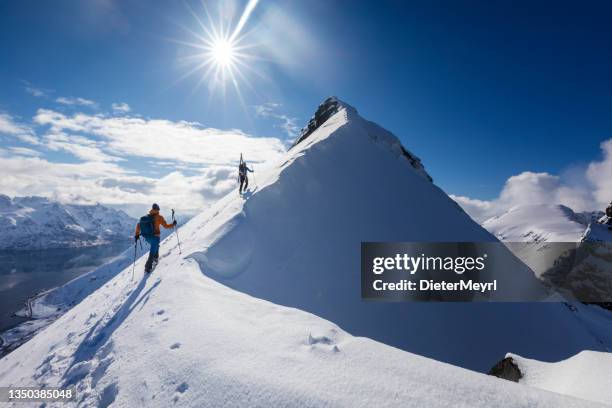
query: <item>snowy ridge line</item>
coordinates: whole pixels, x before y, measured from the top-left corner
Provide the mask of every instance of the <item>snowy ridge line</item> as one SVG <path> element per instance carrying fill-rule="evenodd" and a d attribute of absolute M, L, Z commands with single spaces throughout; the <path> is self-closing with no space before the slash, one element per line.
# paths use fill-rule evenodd
<path fill-rule="evenodd" d="M 403 156 L 400 146 L 378 127 L 356 116 L 333 115 L 275 165 L 257 176 L 257 190 L 240 198 L 234 191 L 181 227 L 182 256 L 173 235 L 162 241 L 160 263 L 151 276 L 143 277 L 144 257 L 137 258 L 135 280 L 130 282 L 132 266 L 115 264 L 108 273 L 113 277 L 25 344 L 0 360 L 0 385 L 77 387 L 77 406 L 124 407 L 215 406 L 462 407 L 596 407 L 600 403 L 506 381 L 476 372 L 485 370 L 508 351 L 549 360 L 562 359 L 583 349 L 600 347 L 562 304 L 364 304 L 359 297 L 359 243 L 363 241 L 460 241 L 497 242 L 493 236 L 471 220 L 453 201 Z M 584 311 L 595 325 L 606 320 Z M 521 273 L 523 265 L 511 256 Z"/>
<path fill-rule="evenodd" d="M 525 358 L 508 352 L 506 357 L 511 359 L 518 367 L 522 375 L 519 383 L 529 386 L 586 399 L 609 405 L 612 401 L 612 390 L 606 382 L 612 372 L 612 354 L 592 351 L 583 351 L 578 354 L 562 361 L 551 363 Z"/>

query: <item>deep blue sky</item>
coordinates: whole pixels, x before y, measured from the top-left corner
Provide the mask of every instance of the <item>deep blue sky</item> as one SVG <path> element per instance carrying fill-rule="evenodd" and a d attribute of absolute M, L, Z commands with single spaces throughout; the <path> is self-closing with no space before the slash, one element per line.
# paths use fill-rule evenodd
<path fill-rule="evenodd" d="M 594 160 L 600 155 L 599 143 L 612 135 L 612 3 L 607 1 L 562 2 L 512 1 L 293 1 L 261 0 L 244 30 L 266 30 L 258 20 L 272 8 L 292 16 L 313 43 L 289 65 L 258 61 L 257 69 L 267 80 L 247 72 L 252 87 L 241 86 L 246 112 L 232 91 L 224 99 L 210 95 L 206 85 L 194 91 L 198 74 L 176 82 L 187 70 L 177 62 L 186 49 L 174 40 L 194 41 L 180 25 L 198 31 L 196 23 L 183 2 L 126 0 L 107 7 L 104 1 L 21 1 L 0 1 L 0 109 L 26 120 L 48 102 L 24 93 L 24 81 L 53 92 L 53 96 L 76 96 L 95 100 L 105 107 L 114 102 L 127 102 L 137 114 L 147 117 L 201 122 L 207 126 L 240 129 L 252 135 L 285 137 L 275 120 L 255 116 L 253 106 L 265 103 L 281 103 L 282 114 L 295 117 L 301 127 L 324 97 L 334 94 L 353 105 L 366 117 L 396 133 L 408 149 L 419 155 L 439 186 L 451 193 L 486 199 L 496 196 L 507 177 L 528 170 L 554 173 Z M 271 42 L 286 43 L 286 37 L 278 34 Z"/>

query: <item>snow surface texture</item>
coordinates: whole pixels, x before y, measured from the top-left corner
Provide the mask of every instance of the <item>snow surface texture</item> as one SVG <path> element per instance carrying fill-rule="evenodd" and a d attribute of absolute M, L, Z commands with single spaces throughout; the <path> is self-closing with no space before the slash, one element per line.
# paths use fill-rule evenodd
<path fill-rule="evenodd" d="M 591 223 L 585 233 L 582 240 L 592 242 L 603 242 L 608 243 L 612 242 L 612 221 L 611 223 L 610 218 L 604 215 L 599 219 L 597 223 Z"/>
<path fill-rule="evenodd" d="M 575 297 L 583 301 L 600 302 L 612 302 L 612 233 L 605 224 L 607 220 L 598 213 L 576 213 L 566 206 L 558 205 L 528 205 L 514 208 L 501 216 L 492 218 L 484 222 L 483 226 L 506 243 L 509 249 L 524 262 L 547 284 L 558 289 L 568 298 Z"/>
<path fill-rule="evenodd" d="M 86 205 L 64 204 L 41 197 L 16 197 L 12 199 L 5 195 L 0 195 L 0 223 L 3 227 L 0 236 L 0 249 L 42 249 L 66 247 L 77 247 L 103 244 L 116 239 L 123 240 L 129 239 L 133 234 L 135 220 L 122 211 L 113 209 L 100 205 Z"/>
<path fill-rule="evenodd" d="M 335 322 L 353 334 L 368 337 L 409 351 L 468 368 L 485 371 L 509 351 L 550 361 L 564 359 L 586 348 L 600 350 L 605 348 L 594 335 L 585 329 L 575 313 L 562 304 L 391 303 L 363 302 L 360 296 L 360 245 L 361 241 L 434 242 L 439 241 L 498 242 L 493 236 L 476 223 L 405 156 L 397 138 L 379 126 L 360 117 L 354 109 L 341 102 L 341 108 L 288 152 L 279 164 L 262 173 L 256 173 L 257 180 L 243 198 L 233 192 L 196 217 L 180 231 L 185 241 L 182 252 L 199 263 L 203 272 L 230 287 L 272 302 L 305 310 Z M 512 262 L 518 261 L 507 251 L 497 259 Z M 519 261 L 516 273 L 528 273 Z"/>
<path fill-rule="evenodd" d="M 518 382 L 522 384 L 555 392 L 574 396 L 612 405 L 612 388 L 609 383 L 612 378 L 612 353 L 584 351 L 568 359 L 555 363 L 547 363 L 524 358 L 513 354 L 507 354 L 517 365 L 523 376 Z"/>
<path fill-rule="evenodd" d="M 27 343 L 0 360 L 0 386 L 76 386 L 78 398 L 74 405 L 85 407 L 164 407 L 173 406 L 196 407 L 246 406 L 447 407 L 587 407 L 600 405 L 592 402 L 521 385 L 414 355 L 365 338 L 353 337 L 332 323 L 305 312 L 272 304 L 232 290 L 204 276 L 197 262 L 179 257 L 175 241 L 171 237 L 162 243 L 163 258 L 152 276 L 143 277 L 144 257 L 138 261 L 136 279 L 131 281 L 131 267 L 126 269 Z M 28 405 L 16 402 L 15 408 Z"/>
<path fill-rule="evenodd" d="M 484 222 L 483 226 L 501 240 L 511 242 L 579 242 L 588 226 L 593 220 L 593 216 L 587 213 L 576 213 L 568 207 L 561 205 L 533 204 L 516 207 L 498 217 L 494 217 Z"/>
<path fill-rule="evenodd" d="M 0 356 L 13 349 L 30 339 L 33 335 L 53 322 L 68 310 L 94 292 L 125 268 L 133 263 L 134 257 L 134 248 L 131 247 L 105 264 L 68 282 L 61 286 L 41 293 L 27 301 L 25 307 L 16 314 L 31 319 L 7 331 L 0 334 Z M 148 246 L 137 247 L 137 253 L 139 257 L 148 251 Z"/>
<path fill-rule="evenodd" d="M 583 214 L 576 214 L 570 208 L 560 205 L 526 205 L 513 208 L 503 215 L 489 219 L 483 223 L 484 227 L 502 241 L 507 243 L 508 247 L 539 276 L 551 268 L 559 257 L 568 251 L 575 249 L 591 221 Z"/>
<path fill-rule="evenodd" d="M 122 271 L 126 266 L 134 264 L 134 247 L 132 246 L 103 265 L 72 280 L 61 286 L 47 290 L 27 300 L 24 308 L 16 313 L 19 316 L 26 317 L 31 319 L 20 324 L 0 334 L 0 357 L 14 349 L 30 339 L 35 334 L 47 326 Z M 135 250 L 138 257 L 144 254 L 148 254 L 149 246 L 143 238 Z M 161 229 L 161 235 L 162 239 L 174 233 L 173 230 Z M 186 216 L 178 218 L 179 225 L 189 220 Z"/>

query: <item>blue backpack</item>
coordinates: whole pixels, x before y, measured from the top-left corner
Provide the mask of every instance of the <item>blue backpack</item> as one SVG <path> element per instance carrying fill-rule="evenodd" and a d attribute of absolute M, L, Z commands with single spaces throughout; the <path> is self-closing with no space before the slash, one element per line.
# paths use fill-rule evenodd
<path fill-rule="evenodd" d="M 147 237 L 152 237 L 155 235 L 154 226 L 154 216 L 150 214 L 140 218 L 139 224 L 140 228 L 140 232 L 142 236 Z"/>

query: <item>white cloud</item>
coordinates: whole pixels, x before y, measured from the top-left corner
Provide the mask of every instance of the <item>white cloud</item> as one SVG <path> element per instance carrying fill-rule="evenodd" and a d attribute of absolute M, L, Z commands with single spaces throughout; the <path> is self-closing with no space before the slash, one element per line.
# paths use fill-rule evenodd
<path fill-rule="evenodd" d="M 0 148 L 0 166 L 3 170 L 3 176 L 0 180 L 0 191 L 10 196 L 36 195 L 49 197 L 65 202 L 75 202 L 100 203 L 125 209 L 135 216 L 149 208 L 152 202 L 157 202 L 164 208 L 175 208 L 184 214 L 194 214 L 212 203 L 235 187 L 234 168 L 216 166 L 205 168 L 190 177 L 177 170 L 161 178 L 147 177 L 130 172 L 113 163 L 98 162 L 72 163 L 62 163 L 52 162 L 36 157 L 15 156 L 6 150 Z"/>
<path fill-rule="evenodd" d="M 255 106 L 255 110 L 257 115 L 261 117 L 270 118 L 276 119 L 281 121 L 281 124 L 279 126 L 288 136 L 293 138 L 297 136 L 301 129 L 297 124 L 297 119 L 286 115 L 279 112 L 280 104 L 276 103 L 265 103 L 267 104 L 259 105 Z"/>
<path fill-rule="evenodd" d="M 18 140 L 28 144 L 35 145 L 41 145 L 41 143 L 38 137 L 32 134 L 23 134 L 15 136 Z"/>
<path fill-rule="evenodd" d="M 43 140 L 45 147 L 53 151 L 57 151 L 61 150 L 67 152 L 84 161 L 98 161 L 102 162 L 113 161 L 120 161 L 122 159 L 106 154 L 102 149 L 104 144 L 81 136 L 70 135 L 63 133 L 46 134 Z"/>
<path fill-rule="evenodd" d="M 96 162 L 75 164 L 50 162 L 44 159 L 33 157 L 14 156 L 4 151 L 0 151 L 0 166 L 3 170 L 3 176 L 0 180 L 0 190 L 9 195 L 37 195 L 50 196 L 55 192 L 83 196 L 96 195 L 96 189 L 93 188 L 95 179 L 103 177 L 119 177 L 126 174 L 121 168 L 113 164 Z M 106 199 L 112 201 L 117 198 L 109 194 Z"/>
<path fill-rule="evenodd" d="M 558 176 L 547 173 L 536 173 L 527 171 L 508 179 L 498 197 L 489 201 L 478 200 L 463 196 L 450 195 L 453 199 L 459 203 L 469 215 L 480 223 L 491 217 L 500 215 L 515 206 L 533 204 L 563 204 L 577 211 L 583 211 L 602 210 L 612 199 L 612 138 L 601 143 L 603 154 L 602 160 L 591 162 L 585 170 L 578 170 Z"/>
<path fill-rule="evenodd" d="M 277 103 L 274 103 L 271 102 L 260 105 L 256 105 L 255 107 L 256 113 L 260 116 L 267 117 L 274 113 L 281 105 Z"/>
<path fill-rule="evenodd" d="M 0 113 L 0 133 L 12 135 L 27 134 L 31 133 L 31 129 L 28 126 L 20 124 L 15 121 L 12 116 L 7 113 Z"/>
<path fill-rule="evenodd" d="M 38 151 L 29 148 L 23 147 L 8 147 L 7 150 L 16 155 L 22 156 L 35 157 L 40 157 L 41 155 L 42 154 Z"/>
<path fill-rule="evenodd" d="M 588 166 L 586 174 L 587 178 L 595 187 L 594 197 L 599 204 L 609 203 L 612 199 L 612 139 L 609 140 L 602 142 L 600 146 L 603 151 L 603 160 L 601 161 L 592 163 Z"/>
<path fill-rule="evenodd" d="M 25 91 L 33 96 L 38 97 L 45 97 L 46 95 L 46 93 L 41 89 L 29 86 L 25 86 Z"/>
<path fill-rule="evenodd" d="M 132 215 L 137 215 L 155 202 L 167 208 L 173 207 L 185 213 L 196 213 L 236 187 L 236 164 L 242 152 L 251 164 L 276 160 L 285 150 L 283 142 L 276 138 L 253 137 L 239 130 L 221 130 L 207 127 L 195 122 L 149 119 L 131 115 L 129 105 L 125 103 L 113 103 L 111 113 L 63 113 L 57 110 L 39 109 L 29 124 L 22 123 L 8 113 L 0 112 L 0 142 L 26 142 L 28 147 L 4 143 L 0 150 L 0 165 L 3 175 L 0 179 L 0 192 L 13 196 L 40 195 L 67 202 L 98 202 L 130 211 Z M 58 97 L 55 102 L 66 105 L 97 107 L 96 102 L 81 98 Z M 60 161 L 59 156 L 45 153 L 62 151 L 80 160 L 76 163 Z M 35 94 L 31 85 L 26 83 L 29 93 Z"/>
<path fill-rule="evenodd" d="M 126 103 L 113 103 L 112 106 L 113 111 L 116 113 L 127 113 L 131 111 L 131 110 L 130 106 Z"/>
<path fill-rule="evenodd" d="M 97 103 L 91 100 L 79 97 L 58 97 L 55 101 L 58 103 L 66 105 L 74 105 L 92 107 L 96 107 Z"/>
<path fill-rule="evenodd" d="M 54 91 L 46 89 L 45 89 L 33 86 L 31 83 L 25 80 L 21 80 L 22 83 L 24 87 L 25 92 L 35 97 L 40 98 L 44 98 L 48 97 L 49 92 L 50 93 Z"/>
<path fill-rule="evenodd" d="M 20 124 L 7 114 L 0 115 L 0 129 L 14 139 L 37 145 L 35 150 L 28 147 L 0 148 L 0 166 L 3 170 L 3 176 L 0 180 L 0 191 L 9 195 L 41 195 L 67 202 L 96 202 L 125 209 L 135 216 L 155 202 L 178 209 L 185 213 L 194 213 L 211 204 L 236 186 L 235 164 L 243 152 L 250 162 L 259 163 L 275 159 L 286 149 L 279 139 L 253 137 L 238 130 L 221 130 L 205 127 L 198 123 L 157 119 L 145 119 L 118 112 L 113 116 L 102 114 L 65 114 L 52 110 L 39 108 L 30 125 Z M 67 152 L 79 159 L 80 163 L 51 161 L 41 157 L 44 150 Z M 147 164 L 145 168 L 136 166 L 124 167 L 123 163 L 134 163 L 133 157 L 144 159 L 137 162 Z"/>
<path fill-rule="evenodd" d="M 146 119 L 129 116 L 108 117 L 103 115 L 89 115 L 81 113 L 69 116 L 51 110 L 39 109 L 34 119 L 37 124 L 49 126 L 51 133 L 59 133 L 76 132 L 101 138 L 107 151 L 116 156 L 136 156 L 161 160 L 174 160 L 179 162 L 204 165 L 224 165 L 238 161 L 241 151 L 253 162 L 264 162 L 275 158 L 285 150 L 281 141 L 275 138 L 266 138 L 252 137 L 238 130 L 222 130 L 204 127 L 197 123 L 181 121 L 177 122 L 160 119 Z"/>
<path fill-rule="evenodd" d="M 495 206 L 492 201 L 489 201 L 474 199 L 464 196 L 460 196 L 451 194 L 450 197 L 454 200 L 475 220 L 480 223 L 496 215 L 498 215 L 499 211 Z"/>
<path fill-rule="evenodd" d="M 31 144 L 36 145 L 40 143 L 38 139 L 35 135 L 31 127 L 27 125 L 17 122 L 12 116 L 7 113 L 0 112 L 0 134 L 4 134 L 9 135 L 18 140 L 27 143 Z"/>

